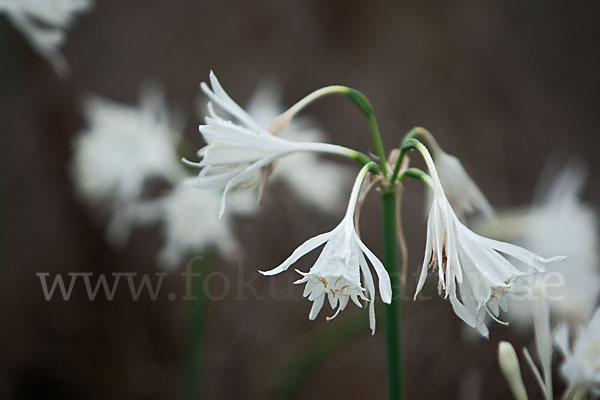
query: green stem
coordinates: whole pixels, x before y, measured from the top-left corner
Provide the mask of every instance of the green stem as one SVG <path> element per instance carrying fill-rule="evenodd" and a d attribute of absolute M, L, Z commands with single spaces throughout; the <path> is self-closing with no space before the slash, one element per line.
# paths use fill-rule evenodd
<path fill-rule="evenodd" d="M 208 309 L 209 299 L 205 296 L 203 288 L 205 279 L 209 272 L 210 264 L 210 255 L 198 259 L 202 261 L 200 261 L 196 271 L 201 273 L 200 277 L 191 280 L 192 285 L 190 294 L 197 298 L 186 301 L 185 308 L 187 320 L 185 330 L 186 337 L 184 358 L 185 362 L 184 371 L 184 385 L 183 400 L 197 400 L 203 398 L 202 385 L 204 355 L 206 347 L 206 342 L 205 338 L 207 329 L 206 318 Z"/>
<path fill-rule="evenodd" d="M 326 96 L 337 94 L 342 94 L 347 96 L 359 109 L 368 119 L 374 142 L 377 154 L 379 158 L 379 164 L 383 175 L 387 178 L 387 165 L 384 148 L 379 130 L 371 103 L 365 95 L 358 91 L 349 87 L 340 85 L 332 85 L 315 90 L 303 98 L 274 120 L 271 125 L 285 126 L 302 110 L 307 106 L 317 100 Z M 371 159 L 367 156 L 361 153 L 359 161 L 364 164 Z"/>
<path fill-rule="evenodd" d="M 396 206 L 395 191 L 383 192 L 384 256 L 384 264 L 391 280 L 392 292 L 392 300 L 390 304 L 385 306 L 385 322 L 387 353 L 388 397 L 391 400 L 403 399 L 402 354 L 401 344 L 400 317 L 399 296 L 400 286 L 400 277 L 398 267 L 398 253 L 396 233 Z"/>
<path fill-rule="evenodd" d="M 387 161 L 383 144 L 372 105 L 365 95 L 355 89 L 347 88 L 346 94 L 355 105 L 361 110 L 368 120 L 377 155 L 379 159 L 379 163 L 383 176 L 387 177 L 388 173 L 387 168 Z"/>

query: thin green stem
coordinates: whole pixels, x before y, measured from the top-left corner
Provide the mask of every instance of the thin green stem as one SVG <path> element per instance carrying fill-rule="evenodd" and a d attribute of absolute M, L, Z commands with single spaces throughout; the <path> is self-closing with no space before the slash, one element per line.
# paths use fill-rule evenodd
<path fill-rule="evenodd" d="M 365 95 L 355 89 L 347 88 L 349 90 L 345 93 L 350 99 L 363 113 L 367 117 L 376 151 L 379 159 L 379 163 L 383 176 L 387 177 L 388 173 L 387 168 L 387 162 L 384 147 L 372 105 Z"/>
<path fill-rule="evenodd" d="M 197 400 L 203 398 L 202 388 L 203 366 L 205 357 L 206 345 L 205 335 L 207 326 L 206 322 L 209 300 L 204 294 L 203 287 L 205 279 L 208 274 L 211 260 L 209 254 L 208 256 L 196 258 L 200 261 L 195 272 L 201 274 L 198 279 L 191 279 L 191 298 L 186 301 L 186 322 L 185 333 L 186 337 L 185 341 L 184 368 L 184 385 L 183 400 Z"/>
<path fill-rule="evenodd" d="M 426 173 L 420 169 L 412 167 L 407 169 L 398 177 L 398 182 L 403 182 L 404 178 L 409 177 L 415 179 L 420 180 L 424 182 L 431 187 L 432 183 L 430 176 Z"/>
<path fill-rule="evenodd" d="M 437 154 L 441 149 L 434 136 L 426 129 L 422 127 L 414 127 L 406 134 L 404 140 L 411 139 L 415 139 L 424 138 L 431 147 L 433 154 Z"/>
<path fill-rule="evenodd" d="M 385 306 L 385 323 L 387 352 L 388 398 L 391 400 L 403 399 L 402 355 L 400 322 L 401 318 L 399 305 L 400 297 L 398 293 L 400 290 L 400 276 L 398 268 L 398 250 L 396 234 L 396 195 L 394 191 L 383 192 L 384 255 L 384 264 L 391 280 L 392 292 L 392 300 L 390 304 Z"/>
<path fill-rule="evenodd" d="M 404 138 L 400 147 L 400 153 L 397 160 L 391 177 L 390 182 L 392 186 L 394 185 L 398 176 L 405 156 L 408 151 L 416 148 L 419 142 L 414 137 L 410 136 L 410 131 Z"/>
<path fill-rule="evenodd" d="M 316 100 L 329 95 L 340 94 L 346 95 L 359 109 L 368 119 L 380 165 L 383 176 L 387 177 L 387 170 L 385 153 L 379 130 L 371 103 L 365 95 L 358 91 L 349 87 L 340 85 L 332 85 L 315 90 L 303 98 L 274 120 L 271 124 L 274 131 L 288 125 L 295 116 L 297 114 L 307 106 Z M 366 160 L 358 162 L 366 163 Z M 368 157 L 361 153 L 363 156 Z"/>
<path fill-rule="evenodd" d="M 400 147 L 400 154 L 395 165 L 390 181 L 392 185 L 396 182 L 404 157 L 409 150 L 416 148 L 420 137 L 424 138 L 428 142 L 431 147 L 433 154 L 438 154 L 441 150 L 441 148 L 432 134 L 426 129 L 422 127 L 414 127 L 405 135 Z"/>

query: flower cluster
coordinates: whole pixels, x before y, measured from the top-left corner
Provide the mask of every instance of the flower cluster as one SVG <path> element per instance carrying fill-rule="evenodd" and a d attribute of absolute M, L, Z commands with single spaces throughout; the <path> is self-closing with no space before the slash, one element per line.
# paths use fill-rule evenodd
<path fill-rule="evenodd" d="M 307 241 L 279 266 L 262 274 L 275 275 L 286 270 L 305 254 L 323 245 L 323 250 L 315 263 L 296 283 L 306 283 L 304 295 L 313 303 L 308 318 L 315 319 L 327 299 L 336 316 L 345 309 L 350 300 L 361 308 L 361 300 L 369 303 L 370 327 L 375 332 L 375 283 L 371 268 L 376 272 L 380 298 L 386 303 L 392 302 L 392 287 L 389 273 L 378 258 L 365 245 L 359 237 L 357 227 L 360 215 L 358 204 L 361 190 L 365 196 L 372 184 L 362 189 L 368 173 L 380 177 L 372 180 L 388 192 L 398 185 L 366 155 L 341 146 L 325 143 L 312 131 L 304 132 L 295 117 L 307 105 L 323 96 L 336 93 L 348 96 L 368 117 L 372 119 L 371 105 L 362 94 L 346 87 L 334 86 L 316 90 L 282 113 L 267 92 L 259 93 L 247 112 L 226 93 L 215 74 L 210 72 L 210 85 L 202 83 L 201 88 L 210 101 L 207 106 L 208 114 L 199 130 L 207 144 L 198 151 L 199 161 L 186 163 L 201 170 L 191 178 L 177 162 L 177 144 L 183 138 L 168 120 L 164 102 L 157 96 L 145 99 L 140 108 L 130 108 L 95 99 L 88 102 L 87 111 L 90 128 L 77 140 L 73 171 L 79 192 L 91 202 L 109 199 L 112 203 L 114 216 L 110 231 L 113 237 L 125 237 L 130 227 L 160 221 L 167 236 L 159 257 L 163 264 L 176 265 L 184 253 L 213 245 L 224 254 L 231 254 L 239 248 L 230 228 L 232 215 L 255 213 L 255 204 L 244 197 L 242 188 L 257 185 L 262 199 L 267 180 L 271 175 L 295 187 L 299 197 L 311 201 L 320 208 L 334 212 L 339 208 L 339 195 L 322 195 L 343 181 L 346 173 L 317 158 L 317 154 L 334 154 L 354 159 L 364 165 L 356 179 L 345 214 L 338 226 Z M 424 145 L 416 140 L 417 135 L 408 135 L 406 140 L 424 156 L 430 175 L 418 174 L 398 158 L 402 174 L 411 172 L 431 185 L 431 201 L 427 227 L 425 257 L 415 296 L 423 289 L 429 270 L 433 269 L 438 277 L 438 289 L 448 298 L 457 316 L 487 337 L 486 315 L 499 322 L 499 311 L 507 309 L 507 295 L 524 278 L 545 269 L 547 264 L 563 257 L 545 258 L 520 247 L 480 236 L 465 226 L 451 204 L 463 215 L 476 209 L 489 218 L 494 214 L 485 198 L 456 158 L 444 152 L 428 134 L 435 150 L 433 159 Z M 173 188 L 163 197 L 147 199 L 142 195 L 145 182 L 151 176 L 163 177 Z M 286 161 L 299 157 L 286 168 Z M 232 213 L 224 213 L 228 203 Z"/>

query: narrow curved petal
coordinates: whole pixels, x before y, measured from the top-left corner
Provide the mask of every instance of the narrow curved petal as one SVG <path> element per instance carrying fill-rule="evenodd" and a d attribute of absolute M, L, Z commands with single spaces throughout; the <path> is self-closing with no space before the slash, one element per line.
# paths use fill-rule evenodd
<path fill-rule="evenodd" d="M 310 252 L 324 243 L 331 237 L 332 232 L 326 232 L 309 239 L 301 245 L 281 264 L 277 267 L 267 271 L 259 271 L 262 275 L 269 276 L 277 274 L 285 271 L 300 258 L 306 254 Z"/>
<path fill-rule="evenodd" d="M 312 320 L 316 319 L 323 305 L 325 297 L 325 295 L 321 295 L 321 296 L 314 300 L 314 301 L 309 314 L 309 319 Z"/>
<path fill-rule="evenodd" d="M 359 238 L 354 230 L 354 238 L 375 269 L 378 277 L 380 294 L 383 302 L 388 304 L 391 303 L 392 297 L 392 291 L 390 278 L 388 273 L 384 266 L 381 262 Z"/>
<path fill-rule="evenodd" d="M 429 265 L 431 261 L 432 255 L 432 247 L 433 229 L 432 225 L 428 223 L 427 226 L 426 247 L 425 250 L 424 259 L 420 275 L 417 285 L 413 300 L 415 300 L 422 289 L 426 281 L 428 273 Z"/>
<path fill-rule="evenodd" d="M 376 326 L 375 307 L 375 287 L 372 275 L 367 263 L 363 254 L 360 254 L 360 268 L 362 272 L 365 281 L 365 285 L 369 293 L 369 324 L 373 335 L 375 334 Z"/>
<path fill-rule="evenodd" d="M 208 97 L 214 102 L 220 106 L 225 110 L 250 128 L 259 132 L 263 130 L 258 123 L 229 96 L 222 87 L 213 71 L 211 71 L 209 75 L 212 89 L 204 82 L 201 83 L 201 88 Z"/>
<path fill-rule="evenodd" d="M 257 172 L 264 166 L 270 163 L 275 160 L 278 156 L 273 156 L 256 162 L 249 166 L 244 169 L 232 178 L 230 180 L 224 188 L 219 209 L 219 217 L 222 217 L 224 215 L 226 204 L 226 197 L 229 190 L 235 187 L 235 186 L 249 178 Z"/>

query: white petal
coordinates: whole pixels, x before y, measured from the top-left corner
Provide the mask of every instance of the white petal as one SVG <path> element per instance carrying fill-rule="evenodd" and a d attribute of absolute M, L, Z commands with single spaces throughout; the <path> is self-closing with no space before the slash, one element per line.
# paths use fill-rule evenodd
<path fill-rule="evenodd" d="M 457 297 L 456 291 L 457 289 L 454 280 L 450 280 L 448 288 L 450 302 L 456 315 L 471 327 L 476 327 L 477 323 L 477 318 L 473 311 L 469 309 L 462 303 L 461 303 Z"/>
<path fill-rule="evenodd" d="M 391 283 L 389 275 L 387 271 L 381 262 L 364 244 L 357 235 L 355 231 L 353 231 L 354 239 L 358 244 L 361 249 L 367 257 L 373 266 L 378 276 L 380 296 L 381 296 L 383 302 L 388 304 L 391 303 L 392 297 L 392 292 Z"/>
<path fill-rule="evenodd" d="M 226 202 L 226 198 L 228 191 L 240 183 L 248 179 L 264 166 L 274 161 L 278 157 L 271 157 L 258 161 L 249 166 L 245 168 L 231 179 L 224 188 L 219 209 L 219 217 L 222 217 L 225 211 Z"/>
<path fill-rule="evenodd" d="M 570 357 L 571 353 L 569 346 L 569 329 L 567 323 L 562 323 L 555 331 L 554 337 L 554 341 L 556 345 L 562 353 L 565 358 Z"/>
<path fill-rule="evenodd" d="M 258 132 L 263 131 L 262 127 L 227 94 L 220 84 L 215 74 L 211 71 L 209 75 L 212 91 L 203 81 L 201 84 L 201 88 L 208 97 L 236 118 L 252 129 Z"/>
<path fill-rule="evenodd" d="M 325 297 L 325 295 L 323 295 L 319 297 L 314 301 L 309 314 L 309 320 L 314 320 L 318 315 L 323 305 Z"/>
<path fill-rule="evenodd" d="M 365 280 L 365 284 L 369 292 L 369 323 L 373 336 L 375 333 L 376 326 L 375 311 L 375 288 L 371 272 L 365 259 L 361 253 L 360 258 L 360 268 L 363 274 Z"/>
<path fill-rule="evenodd" d="M 428 273 L 428 268 L 432 258 L 432 245 L 433 229 L 432 224 L 428 222 L 427 227 L 427 234 L 426 245 L 423 264 L 415 293 L 413 300 L 416 300 L 417 296 L 420 292 L 425 284 Z"/>
<path fill-rule="evenodd" d="M 330 237 L 332 232 L 326 232 L 309 239 L 301 245 L 281 264 L 277 267 L 268 271 L 259 271 L 262 275 L 269 276 L 274 275 L 282 272 L 286 270 L 301 257 L 318 247 L 327 241 Z"/>

